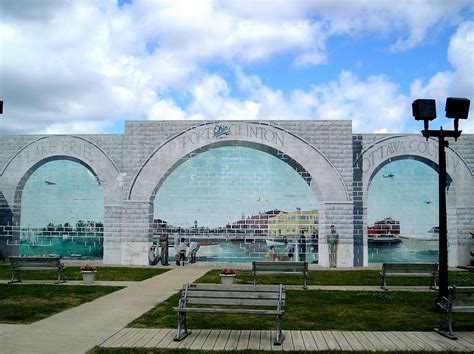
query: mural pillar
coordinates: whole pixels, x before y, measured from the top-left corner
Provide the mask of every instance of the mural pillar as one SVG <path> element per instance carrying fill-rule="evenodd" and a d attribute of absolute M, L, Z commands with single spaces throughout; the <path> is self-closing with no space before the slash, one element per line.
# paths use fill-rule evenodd
<path fill-rule="evenodd" d="M 337 249 L 337 267 L 348 267 L 352 268 L 354 265 L 354 250 L 353 227 L 353 202 L 327 202 L 325 203 L 320 203 L 319 246 L 319 264 L 324 267 L 329 267 L 329 255 L 328 236 L 330 232 L 330 226 L 334 225 L 339 236 L 339 239 Z"/>
<path fill-rule="evenodd" d="M 470 253 L 473 240 L 470 232 L 474 232 L 474 221 L 471 216 L 474 215 L 474 207 L 458 207 L 456 208 L 452 207 L 447 210 L 448 232 L 448 267 L 454 267 L 470 264 L 471 257 Z"/>
<path fill-rule="evenodd" d="M 124 201 L 122 212 L 121 253 L 121 264 L 128 265 L 143 265 L 148 264 L 148 251 L 152 239 L 153 207 L 153 203 L 148 200 L 144 201 Z"/>

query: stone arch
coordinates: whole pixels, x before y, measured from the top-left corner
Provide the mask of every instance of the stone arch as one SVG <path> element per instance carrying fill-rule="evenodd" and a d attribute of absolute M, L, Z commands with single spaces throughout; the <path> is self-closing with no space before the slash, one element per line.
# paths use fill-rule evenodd
<path fill-rule="evenodd" d="M 370 182 L 381 168 L 391 162 L 402 159 L 415 159 L 438 171 L 438 142 L 433 139 L 426 139 L 420 136 L 405 135 L 403 136 L 391 136 L 379 140 L 365 148 L 354 164 L 355 170 L 361 170 L 362 200 L 358 207 L 363 209 L 356 211 L 363 216 L 363 227 L 364 266 L 368 265 L 367 217 L 367 201 Z M 468 164 L 456 150 L 450 147 L 446 151 L 446 160 L 449 188 L 448 192 L 448 229 L 450 224 L 456 224 L 456 211 L 458 207 L 469 208 L 474 207 L 472 198 L 464 192 L 473 182 L 473 172 Z M 451 232 L 450 236 L 454 251 L 450 256 L 450 265 L 457 265 L 459 258 L 466 258 L 457 254 L 457 240 L 459 236 L 459 227 L 458 234 Z M 449 214 L 451 214 L 451 220 L 449 220 Z"/>
<path fill-rule="evenodd" d="M 102 188 L 104 195 L 104 262 L 107 262 L 105 256 L 110 253 L 107 249 L 114 246 L 108 241 L 114 236 L 120 236 L 120 230 L 112 228 L 113 222 L 112 217 L 121 203 L 122 194 L 121 175 L 117 166 L 111 158 L 96 144 L 83 137 L 75 136 L 45 136 L 34 140 L 15 153 L 0 173 L 0 185 L 6 207 L 12 211 L 13 217 L 13 240 L 19 237 L 17 228 L 20 220 L 21 206 L 20 200 L 22 187 L 28 178 L 38 167 L 52 160 L 65 159 L 77 162 L 84 166 L 95 175 Z"/>
<path fill-rule="evenodd" d="M 293 134 L 281 128 L 273 126 L 267 123 L 241 122 L 231 122 L 227 125 L 213 122 L 199 125 L 186 130 L 166 141 L 154 151 L 141 167 L 135 176 L 128 192 L 128 200 L 149 200 L 156 187 L 165 176 L 181 158 L 201 149 L 218 144 L 252 144 L 265 150 L 266 146 L 290 157 L 292 161 L 301 166 L 312 176 L 318 176 L 318 180 L 324 182 L 324 188 L 321 188 L 321 182 L 314 181 L 311 186 L 318 200 L 322 202 L 349 202 L 350 198 L 348 189 L 338 171 L 319 150 L 307 142 Z M 216 127 L 227 127 L 227 134 L 216 134 Z"/>
<path fill-rule="evenodd" d="M 339 172 L 324 154 L 305 140 L 290 132 L 266 122 L 207 122 L 188 129 L 172 137 L 156 148 L 140 168 L 132 180 L 125 203 L 125 207 L 130 209 L 127 215 L 137 215 L 148 211 L 148 218 L 140 220 L 148 229 L 147 234 L 140 235 L 141 240 L 150 240 L 152 232 L 153 207 L 152 202 L 158 186 L 162 183 L 168 174 L 179 165 L 182 158 L 195 152 L 218 146 L 237 144 L 250 146 L 271 153 L 280 154 L 287 157 L 291 167 L 300 166 L 308 178 L 310 187 L 316 196 L 319 206 L 319 223 L 321 232 L 327 234 L 330 225 L 336 223 L 342 224 L 339 233 L 341 239 L 340 256 L 338 260 L 338 266 L 353 267 L 353 233 L 351 216 L 352 212 L 352 206 L 351 195 L 348 188 Z M 328 266 L 327 245 L 324 237 L 320 245 L 320 265 Z M 144 245 L 138 252 L 143 252 Z"/>
<path fill-rule="evenodd" d="M 120 204 L 120 189 L 119 180 L 120 174 L 118 168 L 111 158 L 97 145 L 90 141 L 82 137 L 74 136 L 50 136 L 48 137 L 42 137 L 33 141 L 18 151 L 8 162 L 0 174 L 0 179 L 2 183 L 4 196 L 9 205 L 13 205 L 18 187 L 25 178 L 41 165 L 55 159 L 69 159 L 80 163 L 90 170 L 98 179 L 102 186 L 104 191 L 105 204 Z"/>

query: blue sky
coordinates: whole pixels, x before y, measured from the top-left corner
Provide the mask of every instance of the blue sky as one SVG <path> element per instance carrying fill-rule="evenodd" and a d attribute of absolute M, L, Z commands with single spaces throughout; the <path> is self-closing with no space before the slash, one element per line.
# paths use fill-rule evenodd
<path fill-rule="evenodd" d="M 0 134 L 63 133 L 123 133 L 124 120 L 149 119 L 159 120 L 294 119 L 351 119 L 355 133 L 416 133 L 423 127 L 411 117 L 411 102 L 418 98 L 436 98 L 439 117 L 432 126 L 449 128 L 453 124 L 443 119 L 445 98 L 449 96 L 474 98 L 474 3 L 470 0 L 379 0 L 293 0 L 221 1 L 203 0 L 149 1 L 83 0 L 79 1 L 23 0 L 0 2 L 0 99 L 4 100 L 4 112 L 0 120 Z M 474 119 L 471 108 L 471 119 L 460 123 L 465 132 L 474 133 Z"/>

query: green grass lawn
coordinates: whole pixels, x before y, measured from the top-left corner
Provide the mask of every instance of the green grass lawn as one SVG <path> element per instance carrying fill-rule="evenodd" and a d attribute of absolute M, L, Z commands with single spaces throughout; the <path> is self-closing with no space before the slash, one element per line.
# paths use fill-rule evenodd
<path fill-rule="evenodd" d="M 121 267 L 115 267 L 99 266 L 96 275 L 96 280 L 113 281 L 141 281 L 163 273 L 170 269 L 156 268 Z M 53 270 L 51 271 L 20 271 L 20 276 L 22 280 L 53 280 L 57 279 L 57 271 Z M 82 280 L 79 266 L 66 266 L 65 275 L 66 280 Z M 0 265 L 0 279 L 11 279 L 11 270 L 10 265 L 6 264 L 4 265 Z"/>
<path fill-rule="evenodd" d="M 35 285 L 0 284 L 0 323 L 26 324 L 32 323 L 81 304 L 95 299 L 121 289 L 123 287 L 97 286 L 79 286 Z"/>
<path fill-rule="evenodd" d="M 432 331 L 438 324 L 438 314 L 433 311 L 436 293 L 337 291 L 287 290 L 287 298 L 283 323 L 283 328 L 287 330 L 346 330 L 387 331 Z M 248 315 L 200 314 L 188 314 L 188 328 L 211 329 L 262 329 L 270 330 L 275 328 L 275 318 L 271 316 Z M 177 326 L 177 316 L 172 307 L 177 307 L 180 294 L 175 294 L 166 301 L 130 323 L 130 327 L 145 327 L 172 328 Z M 459 331 L 474 331 L 474 314 L 455 314 L 454 328 Z"/>
<path fill-rule="evenodd" d="M 380 286 L 381 282 L 380 270 L 365 270 L 346 270 L 342 271 L 332 270 L 321 270 L 309 271 L 308 277 L 307 281 L 308 285 L 338 285 L 361 286 L 365 285 L 372 286 Z M 303 276 L 260 276 L 256 279 L 258 284 L 277 284 L 282 283 L 288 285 L 303 285 Z M 462 271 L 450 271 L 448 275 L 448 281 L 449 285 L 464 286 L 474 286 L 474 272 Z M 389 277 L 387 280 L 387 286 L 430 286 L 430 278 L 421 278 L 411 277 L 395 278 Z M 236 270 L 236 283 L 245 284 L 253 284 L 253 279 L 252 274 L 250 270 Z M 220 283 L 219 275 L 220 270 L 212 270 L 196 282 L 207 283 Z"/>

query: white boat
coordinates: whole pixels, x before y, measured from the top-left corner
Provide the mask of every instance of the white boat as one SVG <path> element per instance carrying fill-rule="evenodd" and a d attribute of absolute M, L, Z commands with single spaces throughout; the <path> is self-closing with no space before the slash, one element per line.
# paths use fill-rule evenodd
<path fill-rule="evenodd" d="M 433 227 L 424 235 L 404 235 L 399 236 L 403 243 L 407 248 L 408 250 L 413 251 L 435 251 L 439 250 L 439 227 Z"/>
<path fill-rule="evenodd" d="M 265 243 L 269 246 L 284 246 L 286 241 L 280 240 L 265 239 Z"/>

